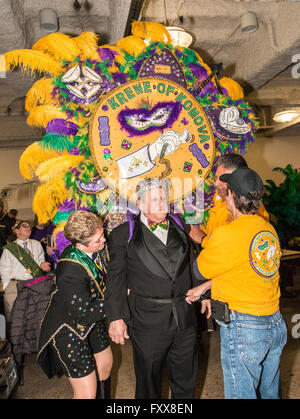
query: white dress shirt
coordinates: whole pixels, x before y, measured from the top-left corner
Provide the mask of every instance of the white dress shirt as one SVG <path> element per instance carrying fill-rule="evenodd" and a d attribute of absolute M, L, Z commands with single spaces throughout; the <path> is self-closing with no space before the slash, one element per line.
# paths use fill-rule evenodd
<path fill-rule="evenodd" d="M 14 257 L 10 251 L 4 248 L 2 255 L 0 259 L 0 275 L 1 277 L 3 290 L 5 290 L 11 279 L 21 280 L 25 280 L 32 279 L 32 275 L 26 272 L 26 270 L 16 257 Z M 40 266 L 42 262 L 45 262 L 45 255 L 42 246 L 39 241 L 31 239 L 26 240 L 29 252 L 33 257 L 36 263 Z M 21 240 L 17 239 L 16 243 L 23 247 L 25 242 Z"/>
<path fill-rule="evenodd" d="M 162 228 L 159 226 L 153 231 L 152 232 L 155 236 L 161 240 L 164 244 L 165 245 L 167 244 L 169 225 L 169 221 L 168 223 L 168 229 L 166 230 Z M 141 213 L 140 219 L 147 228 L 151 231 L 146 217 L 145 217 L 143 213 Z"/>

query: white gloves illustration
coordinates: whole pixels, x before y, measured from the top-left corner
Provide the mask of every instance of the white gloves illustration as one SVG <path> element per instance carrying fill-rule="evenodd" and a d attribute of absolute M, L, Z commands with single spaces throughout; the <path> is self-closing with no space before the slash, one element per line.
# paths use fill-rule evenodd
<path fill-rule="evenodd" d="M 155 166 L 155 160 L 162 155 L 162 150 L 164 155 L 175 153 L 181 143 L 189 142 L 192 138 L 192 137 L 188 129 L 185 129 L 183 134 L 169 129 L 159 136 L 155 142 L 151 145 L 148 144 L 132 153 L 117 160 L 117 165 L 118 163 L 121 178 L 126 179 L 136 177 L 152 170 Z"/>
<path fill-rule="evenodd" d="M 172 154 L 177 150 L 181 143 L 188 142 L 193 138 L 187 128 L 182 135 L 177 132 L 172 130 L 168 130 L 161 134 L 158 138 L 149 148 L 149 152 L 150 158 L 153 163 L 155 162 L 156 158 L 160 156 L 162 152 L 164 146 L 167 145 L 165 150 L 164 155 Z"/>

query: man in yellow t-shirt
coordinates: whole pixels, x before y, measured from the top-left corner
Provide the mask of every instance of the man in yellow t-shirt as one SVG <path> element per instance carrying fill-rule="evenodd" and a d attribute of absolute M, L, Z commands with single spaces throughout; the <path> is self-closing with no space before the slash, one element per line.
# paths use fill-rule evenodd
<path fill-rule="evenodd" d="M 261 217 L 256 215 L 261 203 L 263 184 L 257 173 L 245 167 L 220 176 L 220 181 L 227 183 L 227 190 L 225 198 L 226 204 L 233 217 L 233 222 L 215 229 L 195 263 L 196 275 L 199 280 L 212 280 L 212 298 L 228 304 L 230 311 L 230 323 L 217 322 L 221 325 L 221 356 L 226 398 L 279 398 L 279 363 L 282 350 L 286 342 L 286 326 L 279 310 L 279 300 L 280 294 L 279 283 L 280 245 L 275 229 Z M 188 291 L 187 302 L 197 301 L 208 287 L 201 285 Z M 211 313 L 210 300 L 204 300 L 202 304 Z"/>
<path fill-rule="evenodd" d="M 220 176 L 231 173 L 238 168 L 248 167 L 244 158 L 240 155 L 231 153 L 219 157 L 217 163 L 216 178 L 214 183 L 216 190 L 211 209 L 209 211 L 209 217 L 206 224 L 201 224 L 200 229 L 194 226 L 191 229 L 190 235 L 193 240 L 204 248 L 205 248 L 213 232 L 219 227 L 230 223 L 234 219 L 231 213 L 227 208 L 225 198 L 228 185 L 220 180 Z M 257 214 L 262 217 L 267 221 L 269 221 L 269 216 L 263 204 L 261 204 Z"/>

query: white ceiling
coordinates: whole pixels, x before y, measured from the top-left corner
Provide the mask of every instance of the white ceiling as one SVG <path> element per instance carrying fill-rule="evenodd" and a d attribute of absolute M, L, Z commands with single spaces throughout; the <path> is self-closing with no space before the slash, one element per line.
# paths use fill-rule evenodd
<path fill-rule="evenodd" d="M 140 18 L 157 21 L 172 26 L 182 26 L 193 34 L 195 39 L 193 46 L 208 64 L 223 62 L 223 75 L 230 76 L 242 85 L 250 103 L 255 105 L 263 126 L 269 126 L 267 132 L 273 135 L 280 131 L 288 135 L 298 135 L 299 124 L 293 124 L 293 128 L 277 125 L 272 130 L 270 114 L 279 107 L 289 105 L 300 106 L 300 85 L 295 61 L 300 59 L 300 0 L 258 0 L 254 1 L 242 0 L 144 0 L 76 0 L 81 8 L 75 11 L 74 0 L 46 0 L 0 0 L 0 53 L 19 48 L 30 48 L 37 40 L 46 35 L 39 27 L 39 11 L 47 6 L 56 10 L 59 20 L 59 32 L 77 36 L 83 31 L 94 31 L 100 35 L 100 43 L 114 43 L 125 35 L 128 21 Z M 24 111 L 24 96 L 34 80 L 16 71 L 0 79 L 0 148 L 7 148 L 24 146 L 43 136 L 41 131 L 26 127 Z M 252 10 L 257 14 L 259 27 L 256 32 L 248 34 L 240 32 L 240 16 L 248 10 Z"/>

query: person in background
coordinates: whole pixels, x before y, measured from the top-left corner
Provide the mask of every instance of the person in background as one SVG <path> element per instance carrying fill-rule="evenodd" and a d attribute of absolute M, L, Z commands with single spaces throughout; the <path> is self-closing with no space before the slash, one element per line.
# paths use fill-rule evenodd
<path fill-rule="evenodd" d="M 217 320 L 221 328 L 221 359 L 224 378 L 225 398 L 267 398 L 274 399 L 279 398 L 280 377 L 279 368 L 281 354 L 287 339 L 287 331 L 285 322 L 279 310 L 279 268 L 281 252 L 278 236 L 273 226 L 257 214 L 261 204 L 263 182 L 256 172 L 248 168 L 239 168 L 232 172 L 220 176 L 220 181 L 228 185 L 225 199 L 227 207 L 233 218 L 232 222 L 216 229 L 212 234 L 205 247 L 198 257 L 195 269 L 199 279 L 212 283 L 211 295 L 213 299 L 228 304 L 230 312 L 230 323 Z M 188 291 L 186 300 L 190 303 L 199 299 L 206 289 L 201 285 Z M 205 299 L 202 303 L 202 311 L 207 308 L 209 317 L 211 313 L 211 302 Z"/>
<path fill-rule="evenodd" d="M 8 239 L 13 233 L 13 228 L 16 222 L 16 218 L 18 211 L 15 209 L 10 209 L 7 214 L 3 216 L 0 222 L 0 256 L 1 256 L 3 249 L 3 248 L 7 243 Z"/>
<path fill-rule="evenodd" d="M 58 261 L 52 257 L 54 250 L 55 250 L 55 246 L 49 246 L 48 241 L 49 237 L 52 237 L 53 231 L 55 229 L 55 225 L 50 221 L 46 224 L 38 223 L 38 221 L 36 217 L 34 228 L 33 226 L 30 238 L 40 241 L 45 253 L 45 260 L 49 262 L 50 262 L 52 270 L 56 266 L 55 262 Z"/>
<path fill-rule="evenodd" d="M 19 368 L 20 384 L 23 384 L 24 355 L 27 353 L 36 352 L 39 334 L 39 324 L 49 299 L 48 294 L 50 287 L 44 283 L 37 284 L 37 278 L 44 277 L 44 272 L 48 272 L 51 269 L 49 263 L 45 261 L 45 257 L 43 249 L 40 243 L 35 240 L 29 239 L 31 232 L 31 226 L 27 221 L 21 220 L 15 228 L 15 240 L 4 246 L 2 255 L 0 259 L 0 273 L 4 295 L 4 306 L 5 316 L 7 324 L 8 336 L 13 346 L 13 352 Z M 31 286 L 27 286 L 34 282 Z"/>
<path fill-rule="evenodd" d="M 55 227 L 55 226 L 51 221 L 46 224 L 39 223 L 38 224 L 37 219 L 33 228 L 32 227 L 31 238 L 37 240 L 41 242 L 41 244 L 47 244 L 47 236 L 51 236 Z"/>
<path fill-rule="evenodd" d="M 71 243 L 62 253 L 57 265 L 56 274 L 56 287 L 41 326 L 41 330 L 38 357 L 38 362 L 46 374 L 50 378 L 61 372 L 67 376 L 72 386 L 75 399 L 89 399 L 94 398 L 105 399 L 110 398 L 110 376 L 112 365 L 112 353 L 110 347 L 103 303 L 103 297 L 105 288 L 106 266 L 108 255 L 106 247 L 103 227 L 101 219 L 93 213 L 83 210 L 74 212 L 69 216 L 64 229 L 64 235 Z"/>

